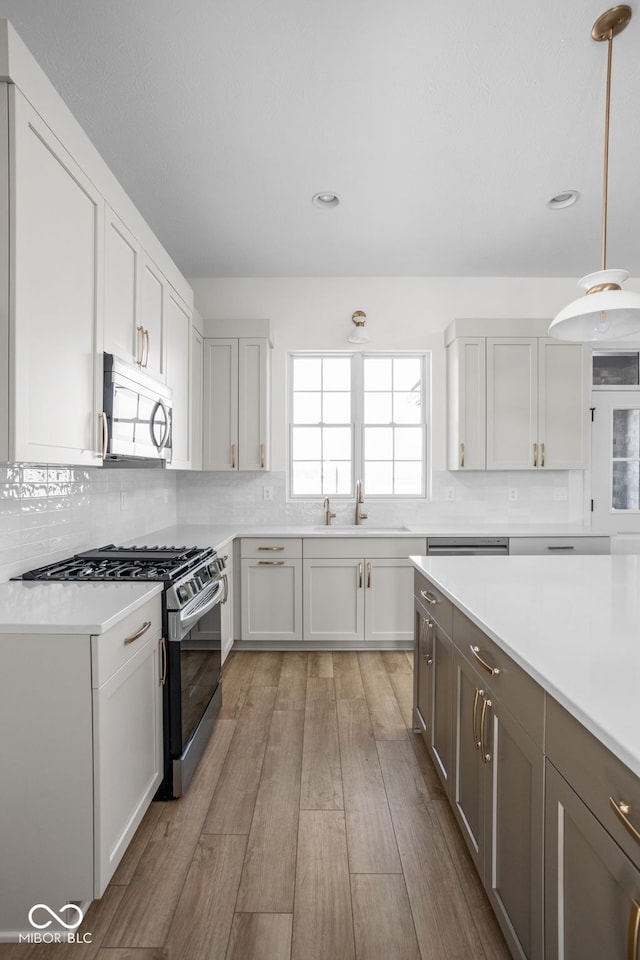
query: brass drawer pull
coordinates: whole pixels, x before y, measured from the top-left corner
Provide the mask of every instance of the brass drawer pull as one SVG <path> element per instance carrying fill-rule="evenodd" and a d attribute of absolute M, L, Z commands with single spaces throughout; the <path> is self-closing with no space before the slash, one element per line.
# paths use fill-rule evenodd
<path fill-rule="evenodd" d="M 358 565 L 359 589 L 363 587 L 363 564 L 361 561 Z"/>
<path fill-rule="evenodd" d="M 480 749 L 480 741 L 478 737 L 477 724 L 477 710 L 479 699 L 480 697 L 484 697 L 484 690 L 476 688 L 474 696 L 472 712 L 472 732 L 474 747 L 476 750 Z"/>
<path fill-rule="evenodd" d="M 160 685 L 164 686 L 166 682 L 167 670 L 167 656 L 166 639 L 162 636 L 161 641 L 162 659 L 162 674 L 160 680 Z"/>
<path fill-rule="evenodd" d="M 500 668 L 492 667 L 485 661 L 484 661 L 480 655 L 480 647 L 472 645 L 470 645 L 470 649 L 475 659 L 479 662 L 483 669 L 487 671 L 492 676 L 498 676 L 501 672 Z"/>
<path fill-rule="evenodd" d="M 487 708 L 492 708 L 492 701 L 489 699 L 484 699 L 481 713 L 480 726 L 480 749 L 483 763 L 488 764 L 491 760 L 491 754 L 488 753 L 485 744 L 485 720 Z"/>
<path fill-rule="evenodd" d="M 367 588 L 371 588 L 371 564 L 369 561 L 367 564 Z"/>
<path fill-rule="evenodd" d="M 636 900 L 632 900 L 629 919 L 627 947 L 627 960 L 638 960 L 638 947 L 640 936 L 640 905 Z"/>
<path fill-rule="evenodd" d="M 283 546 L 259 546 L 257 549 L 260 551 L 282 551 L 286 548 Z"/>
<path fill-rule="evenodd" d="M 124 645 L 129 645 L 135 641 L 145 633 L 147 632 L 151 625 L 151 621 L 146 621 L 138 631 L 133 635 L 129 637 L 124 639 Z"/>
<path fill-rule="evenodd" d="M 265 444 L 261 442 L 260 447 L 260 465 L 261 469 L 265 469 Z"/>
<path fill-rule="evenodd" d="M 545 468 L 545 446 L 544 442 L 542 443 L 541 444 L 541 467 Z"/>
<path fill-rule="evenodd" d="M 534 442 L 533 447 L 533 466 L 536 467 L 538 466 L 538 444 Z"/>
<path fill-rule="evenodd" d="M 464 442 L 460 444 L 460 467 L 464 469 L 465 463 L 465 446 Z"/>
<path fill-rule="evenodd" d="M 136 329 L 139 335 L 140 358 L 136 358 L 136 362 L 139 366 L 143 367 L 145 344 L 145 330 L 143 326 L 139 324 Z"/>
<path fill-rule="evenodd" d="M 423 599 L 429 604 L 434 605 L 438 603 L 438 599 L 429 591 L 421 590 L 420 593 Z"/>
<path fill-rule="evenodd" d="M 286 561 L 282 560 L 274 560 L 270 561 L 258 561 L 258 565 L 284 565 Z"/>
<path fill-rule="evenodd" d="M 629 818 L 631 811 L 630 805 L 623 800 L 617 801 L 612 797 L 609 797 L 610 804 L 615 814 L 636 842 L 640 845 L 640 833 Z"/>
<path fill-rule="evenodd" d="M 231 445 L 231 467 L 232 469 L 236 469 L 236 444 L 234 443 L 232 444 Z"/>

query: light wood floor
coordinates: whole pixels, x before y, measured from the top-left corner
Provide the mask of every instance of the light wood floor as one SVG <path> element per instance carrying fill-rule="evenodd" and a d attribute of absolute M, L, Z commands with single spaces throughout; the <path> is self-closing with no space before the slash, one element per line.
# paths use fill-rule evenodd
<path fill-rule="evenodd" d="M 407 653 L 242 653 L 233 654 L 224 666 L 224 703 L 221 719 L 185 797 L 172 803 L 153 803 L 103 898 L 92 905 L 80 930 L 92 932 L 92 944 L 68 946 L 0 945 L 2 960 L 132 960 L 505 960 L 510 956 L 421 740 L 411 732 L 412 660 Z"/>

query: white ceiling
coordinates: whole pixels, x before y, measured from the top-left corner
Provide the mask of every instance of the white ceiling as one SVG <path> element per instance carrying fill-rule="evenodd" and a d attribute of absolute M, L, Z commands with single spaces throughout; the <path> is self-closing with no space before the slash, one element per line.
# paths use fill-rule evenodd
<path fill-rule="evenodd" d="M 591 23 L 608 7 L 599 0 L 458 0 L 454 3 L 411 0 L 0 0 L 0 14 L 11 22 L 186 276 L 581 276 L 599 267 L 606 45 L 590 40 Z M 614 42 L 609 215 L 609 263 L 640 276 L 640 14 L 636 0 L 631 25 Z M 562 211 L 548 211 L 546 200 L 569 187 L 580 191 L 580 202 Z M 320 211 L 310 203 L 313 193 L 331 190 L 341 196 L 338 208 Z"/>

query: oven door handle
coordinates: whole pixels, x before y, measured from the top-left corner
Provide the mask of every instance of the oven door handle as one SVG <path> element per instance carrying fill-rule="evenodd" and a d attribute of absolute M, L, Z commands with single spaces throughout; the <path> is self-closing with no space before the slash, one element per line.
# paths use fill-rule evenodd
<path fill-rule="evenodd" d="M 190 601 L 179 613 L 179 623 L 182 633 L 188 631 L 191 627 L 195 623 L 218 603 L 221 602 L 224 591 L 224 581 L 221 579 L 216 581 L 208 588 Z"/>

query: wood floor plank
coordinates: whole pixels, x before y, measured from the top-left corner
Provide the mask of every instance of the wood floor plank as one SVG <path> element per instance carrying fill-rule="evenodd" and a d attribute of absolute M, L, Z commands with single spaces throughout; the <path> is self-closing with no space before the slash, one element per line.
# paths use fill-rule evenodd
<path fill-rule="evenodd" d="M 295 883 L 296 851 L 301 779 L 303 736 L 304 731 L 300 713 L 292 711 L 273 711 L 269 734 L 236 906 L 237 912 L 292 914 Z"/>
<path fill-rule="evenodd" d="M 104 947 L 163 947 L 210 803 L 212 794 L 224 768 L 224 763 L 238 721 L 222 720 L 217 722 L 211 739 L 184 797 L 166 804 L 129 884 L 125 887 L 114 888 L 124 892 L 121 904 L 104 940 Z"/>
<path fill-rule="evenodd" d="M 113 885 L 128 884 L 131 880 L 140 859 L 165 808 L 165 803 L 157 801 L 151 804 L 147 810 L 110 882 Z"/>
<path fill-rule="evenodd" d="M 203 832 L 209 834 L 248 834 L 252 820 L 272 713 L 277 691 L 277 686 L 251 686 L 239 718 L 236 722 L 236 728 L 225 761 L 223 770 L 204 823 Z"/>
<path fill-rule="evenodd" d="M 233 922 L 231 937 L 225 960 L 290 960 L 292 933 L 292 914 L 282 914 L 236 913 Z"/>
<path fill-rule="evenodd" d="M 381 653 L 367 651 L 358 654 L 358 660 L 366 697 L 370 712 L 373 729 L 376 740 L 403 740 L 407 738 L 407 731 Z"/>
<path fill-rule="evenodd" d="M 279 651 L 264 651 L 260 653 L 251 681 L 251 686 L 265 686 L 269 687 L 273 686 L 277 687 L 279 683 L 284 654 Z"/>
<path fill-rule="evenodd" d="M 171 926 L 165 946 L 166 960 L 224 960 L 228 945 L 246 846 L 246 836 L 203 835 L 198 843 Z"/>
<path fill-rule="evenodd" d="M 334 683 L 332 678 L 309 678 L 307 682 L 307 698 L 305 710 L 300 809 L 334 810 L 343 808 L 342 779 L 338 735 Z"/>
<path fill-rule="evenodd" d="M 292 710 L 303 711 L 305 707 L 307 676 L 307 655 L 303 652 L 294 652 L 288 651 L 284 655 L 274 710 Z"/>
<path fill-rule="evenodd" d="M 338 811 L 301 811 L 298 838 L 297 870 L 291 960 L 355 960 L 350 884 L 348 870 L 345 823 L 343 815 Z"/>
<path fill-rule="evenodd" d="M 333 677 L 333 660 L 331 651 L 312 651 L 308 653 L 308 677 L 315 677 L 328 678 Z"/>
<path fill-rule="evenodd" d="M 336 698 L 351 700 L 366 697 L 360 673 L 357 654 L 353 651 L 340 651 L 333 653 L 333 663 Z"/>
<path fill-rule="evenodd" d="M 383 651 L 382 656 L 385 667 L 390 676 L 399 673 L 413 675 L 413 670 L 411 665 L 408 661 L 406 655 L 406 651 Z"/>
<path fill-rule="evenodd" d="M 220 719 L 237 719 L 244 703 L 249 689 L 254 671 L 260 655 L 256 652 L 237 652 L 233 651 L 223 666 L 222 703 Z"/>
<path fill-rule="evenodd" d="M 410 665 L 412 672 L 414 668 L 414 654 L 413 650 L 405 650 L 404 653 Z"/>
<path fill-rule="evenodd" d="M 472 918 L 468 911 L 466 901 L 427 793 L 421 771 L 416 761 L 411 743 L 407 742 L 379 741 L 377 746 L 418 940 L 423 960 L 452 960 L 467 957 L 494 959 L 487 957 Z"/>
<path fill-rule="evenodd" d="M 402 870 L 367 705 L 364 700 L 337 700 L 337 711 L 349 863 L 350 874 L 400 874 Z"/>
<path fill-rule="evenodd" d="M 130 949 L 126 948 L 120 949 L 107 949 L 99 950 L 96 960 L 166 960 L 166 954 L 163 949 L 155 948 L 146 949 L 142 948 L 138 949 Z"/>
<path fill-rule="evenodd" d="M 407 730 L 412 732 L 413 726 L 413 675 L 399 672 L 390 675 L 389 679 L 397 701 L 403 721 Z"/>
<path fill-rule="evenodd" d="M 356 956 L 357 960 L 420 960 L 420 954 L 403 875 L 351 875 L 351 882 Z"/>

